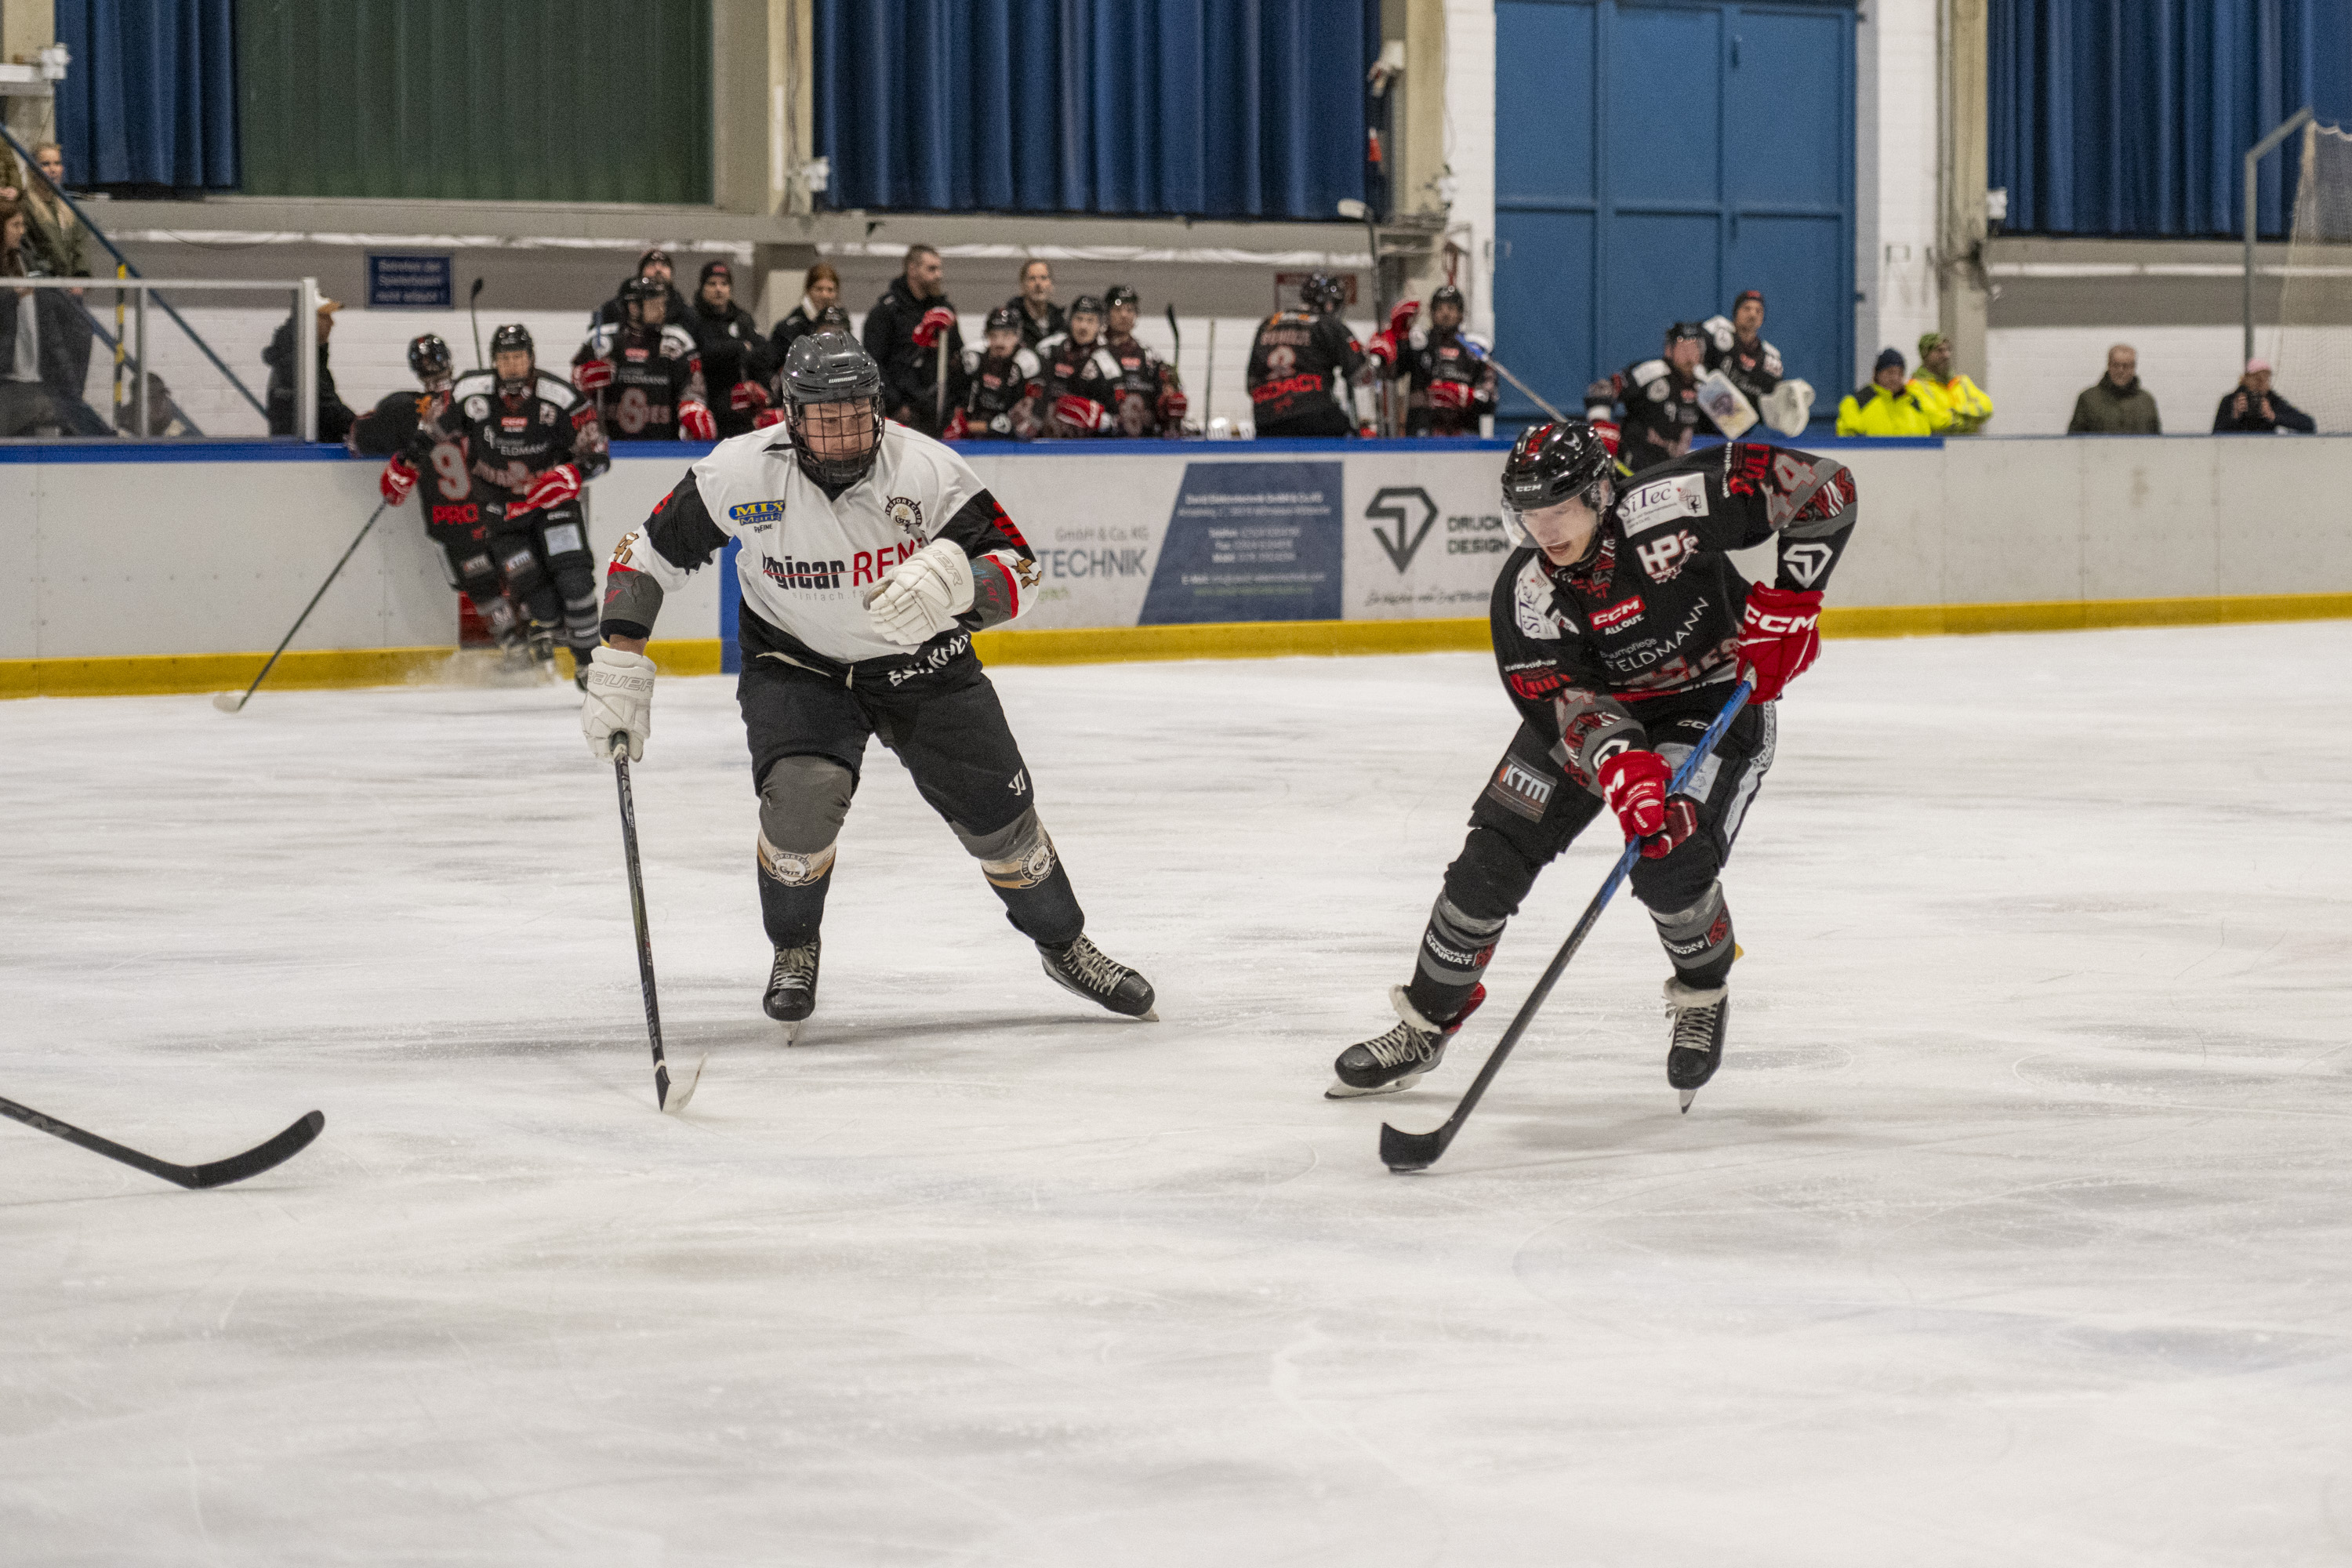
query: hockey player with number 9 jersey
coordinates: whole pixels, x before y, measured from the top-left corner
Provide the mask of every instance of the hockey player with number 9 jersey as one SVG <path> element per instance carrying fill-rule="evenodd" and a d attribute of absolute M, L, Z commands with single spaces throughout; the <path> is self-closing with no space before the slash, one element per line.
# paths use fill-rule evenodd
<path fill-rule="evenodd" d="M 945 444 L 883 417 L 884 379 L 871 356 L 848 336 L 824 331 L 796 340 L 783 369 L 786 424 L 721 442 L 614 551 L 606 578 L 603 647 L 595 652 L 582 722 L 593 753 L 609 757 L 617 742 L 640 755 L 648 729 L 655 670 L 643 651 L 664 598 L 735 540 L 740 588 L 739 702 L 746 724 L 759 801 L 758 882 L 764 925 L 776 952 L 761 1005 L 794 1039 L 815 1006 L 821 926 L 840 830 L 856 788 L 869 737 L 892 750 L 981 868 L 1014 927 L 1035 942 L 1048 976 L 1114 1014 L 1152 1017 L 1153 991 L 1142 976 L 1106 957 L 1090 943 L 1069 877 L 1038 816 L 1034 784 L 972 646 L 972 634 L 1015 617 L 1038 582 L 1035 564 L 1021 534 L 961 456 Z"/>
<path fill-rule="evenodd" d="M 1668 1079 L 1685 1106 L 1718 1065 L 1727 1018 L 1727 978 L 1737 950 L 1718 875 L 1774 755 L 1779 695 L 1816 657 L 1822 593 L 1856 521 L 1856 486 L 1843 464 L 1788 448 L 1736 443 L 1650 470 L 1619 489 L 1608 431 L 1574 419 L 1530 427 L 1518 439 L 1503 471 L 1503 505 L 1523 543 L 1505 562 L 1489 608 L 1497 669 L 1522 722 L 1471 810 L 1471 829 L 1431 914 L 1411 982 L 1391 991 L 1398 1024 L 1340 1054 L 1332 1098 L 1396 1091 L 1428 1072 L 1485 994 L 1480 976 L 1539 871 L 1607 809 L 1641 850 L 1630 875 L 1633 894 L 1649 910 L 1670 963 Z M 1743 675 L 1754 683 L 1752 699 L 1680 794 L 1667 787 Z M 1750 585 L 1727 553 L 1770 542 L 1778 544 L 1775 579 Z"/>

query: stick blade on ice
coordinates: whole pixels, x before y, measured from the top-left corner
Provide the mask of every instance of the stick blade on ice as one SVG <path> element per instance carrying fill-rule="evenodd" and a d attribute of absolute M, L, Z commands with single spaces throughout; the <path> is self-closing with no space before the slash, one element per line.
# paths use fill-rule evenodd
<path fill-rule="evenodd" d="M 240 712 L 245 699 L 239 694 L 224 691 L 214 694 L 211 700 L 215 709 L 227 713 Z"/>
<path fill-rule="evenodd" d="M 659 1090 L 659 1109 L 667 1113 L 678 1113 L 687 1108 L 697 1089 L 708 1058 L 707 1054 L 698 1058 L 690 1070 L 681 1079 L 673 1079 L 668 1074 L 666 1064 L 657 1070 L 657 1087 Z"/>
<path fill-rule="evenodd" d="M 1384 1122 L 1381 1130 L 1380 1154 L 1383 1163 L 1393 1172 L 1408 1172 L 1424 1170 L 1433 1164 L 1445 1151 L 1456 1124 L 1450 1121 L 1435 1131 L 1424 1133 L 1406 1132 Z"/>
<path fill-rule="evenodd" d="M 309 1146 L 323 1129 L 323 1112 L 314 1110 L 264 1143 L 227 1159 L 188 1168 L 188 1178 L 180 1184 L 192 1189 L 208 1189 L 241 1181 L 272 1169 Z"/>

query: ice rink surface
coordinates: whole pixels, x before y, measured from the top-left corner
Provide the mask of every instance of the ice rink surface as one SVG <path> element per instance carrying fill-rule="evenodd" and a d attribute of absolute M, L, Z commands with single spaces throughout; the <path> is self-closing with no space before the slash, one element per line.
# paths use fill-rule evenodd
<path fill-rule="evenodd" d="M 610 773 L 579 741 L 569 689 L 262 693 L 241 717 L 192 698 L 0 703 L 8 829 L 0 854 L 0 1092 L 173 1160 L 218 1158 L 320 1107 L 326 1132 L 296 1162 L 242 1186 L 193 1194 L 0 1121 L 0 1560 L 13 1564 L 1635 1565 L 2322 1564 L 2352 1561 L 2352 733 L 2337 688 L 2352 625 L 1834 644 L 1784 704 L 1780 752 L 1727 878 L 1743 944 L 1727 1063 L 1686 1118 L 1664 1081 L 1660 952 L 1639 907 L 1622 898 L 1446 1161 L 1416 1178 L 1378 1165 L 1377 1124 L 1435 1125 L 1605 871 L 1608 846 L 1587 841 L 1549 872 L 1488 975 L 1496 997 L 1444 1069 L 1402 1098 L 1326 1103 L 1330 1055 L 1377 1028 L 1511 712 L 1481 656 L 1015 668 L 996 676 L 1098 942 L 1157 982 L 1161 1025 L 1094 1015 L 1048 984 L 958 846 L 877 746 L 841 846 L 818 1019 L 789 1053 L 761 1013 L 751 789 L 730 680 L 665 680 L 636 791 L 672 1056 L 711 1059 L 685 1118 L 653 1112 Z"/>

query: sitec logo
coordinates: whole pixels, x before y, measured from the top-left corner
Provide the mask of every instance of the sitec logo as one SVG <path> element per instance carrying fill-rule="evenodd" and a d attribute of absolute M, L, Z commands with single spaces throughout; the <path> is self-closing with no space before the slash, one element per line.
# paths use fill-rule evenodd
<path fill-rule="evenodd" d="M 1365 519 L 1375 521 L 1372 531 L 1400 574 L 1403 574 L 1433 528 L 1440 510 L 1423 488 L 1416 487 L 1385 487 L 1377 491 L 1365 510 Z M 1379 526 L 1381 520 L 1392 524 L 1393 534 Z"/>

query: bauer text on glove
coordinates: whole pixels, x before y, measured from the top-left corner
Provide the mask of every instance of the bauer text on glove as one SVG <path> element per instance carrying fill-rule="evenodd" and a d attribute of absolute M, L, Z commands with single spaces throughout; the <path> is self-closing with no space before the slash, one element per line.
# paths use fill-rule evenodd
<path fill-rule="evenodd" d="M 601 760 L 611 758 L 615 733 L 626 735 L 630 760 L 640 760 L 650 729 L 650 710 L 656 667 L 647 656 L 601 646 L 594 650 L 583 691 L 582 727 L 593 754 Z"/>

